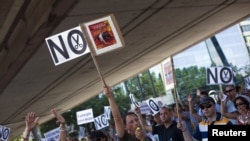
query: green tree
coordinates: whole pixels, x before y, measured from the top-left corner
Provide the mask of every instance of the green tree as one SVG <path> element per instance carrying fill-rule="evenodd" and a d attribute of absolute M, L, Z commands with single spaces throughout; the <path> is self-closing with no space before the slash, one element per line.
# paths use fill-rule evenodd
<path fill-rule="evenodd" d="M 142 73 L 131 78 L 126 81 L 128 92 L 124 91 L 123 83 L 116 85 L 112 88 L 115 98 L 122 116 L 130 109 L 131 104 L 130 99 L 128 95 L 130 93 L 134 94 L 137 99 L 145 100 L 151 97 L 161 96 L 166 94 L 162 77 L 161 73 L 156 74 L 155 72 L 149 73 L 149 70 Z M 182 101 L 186 99 L 187 94 L 191 94 L 195 96 L 197 87 L 203 91 L 207 91 L 212 89 L 219 90 L 218 85 L 206 85 L 206 68 L 204 67 L 199 68 L 196 66 L 191 66 L 191 67 L 180 69 L 179 68 L 175 69 L 176 87 L 178 93 Z M 101 93 L 96 96 L 74 108 L 69 111 L 62 114 L 65 118 L 68 125 L 71 124 L 75 125 L 77 128 L 77 123 L 76 112 L 79 111 L 92 108 L 93 109 L 94 117 L 101 115 L 104 111 L 104 106 L 109 106 L 108 101 L 106 97 Z M 42 135 L 46 132 L 55 128 L 59 126 L 56 123 L 56 119 L 54 118 L 40 126 L 41 131 Z M 244 82 L 244 77 L 239 68 L 238 70 L 236 66 L 232 66 L 234 73 L 235 71 L 236 80 L 238 84 Z M 89 124 L 82 125 L 89 131 L 94 128 L 95 128 L 93 123 L 87 123 Z M 153 93 L 153 89 L 155 89 L 156 96 Z M 111 123 L 113 123 L 113 119 L 111 117 Z M 16 141 L 20 140 L 16 137 Z"/>
<path fill-rule="evenodd" d="M 185 100 L 186 96 L 189 94 L 196 96 L 196 90 L 197 88 L 201 90 L 202 91 L 207 91 L 211 89 L 218 89 L 218 86 L 214 86 L 212 85 L 210 86 L 206 85 L 206 68 L 203 67 L 199 68 L 196 66 L 192 66 L 190 67 L 181 69 L 177 69 L 175 70 L 176 78 L 176 85 L 178 93 L 181 99 L 181 100 Z"/>
<path fill-rule="evenodd" d="M 185 100 L 187 94 L 191 94 L 196 96 L 196 89 L 198 88 L 202 91 L 208 91 L 213 89 L 214 90 L 219 90 L 220 85 L 207 85 L 206 82 L 206 68 L 204 67 L 199 68 L 196 66 L 191 66 L 191 67 L 180 69 L 175 69 L 176 79 L 176 84 L 178 93 L 181 99 L 181 100 Z M 235 78 L 234 82 L 239 85 L 242 83 L 244 78 L 241 72 L 236 66 L 230 65 L 233 66 L 232 69 L 234 73 Z"/>
<path fill-rule="evenodd" d="M 152 97 L 157 97 L 161 95 L 163 93 L 165 93 L 163 82 L 160 73 L 158 77 L 156 75 L 153 71 L 153 73 L 149 73 L 149 71 L 146 71 L 142 73 L 133 77 L 127 81 L 127 84 L 129 92 L 135 95 L 136 98 L 141 101 L 145 100 Z"/>

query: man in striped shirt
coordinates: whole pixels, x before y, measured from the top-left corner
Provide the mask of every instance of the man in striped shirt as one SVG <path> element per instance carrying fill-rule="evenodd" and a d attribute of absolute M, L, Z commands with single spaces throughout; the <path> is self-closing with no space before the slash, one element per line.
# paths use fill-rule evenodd
<path fill-rule="evenodd" d="M 220 114 L 221 113 L 216 112 L 215 101 L 210 97 L 205 97 L 201 99 L 199 103 L 199 107 L 200 107 L 204 116 L 202 119 L 202 121 L 200 122 L 192 136 L 194 140 L 201 141 L 208 141 L 208 126 L 211 125 L 232 125 L 231 121 L 225 117 Z M 187 134 L 186 130 L 182 129 L 184 138 L 185 138 L 185 141 L 189 141 L 190 139 L 189 135 Z M 184 128 L 186 127 L 182 127 L 180 128 Z"/>

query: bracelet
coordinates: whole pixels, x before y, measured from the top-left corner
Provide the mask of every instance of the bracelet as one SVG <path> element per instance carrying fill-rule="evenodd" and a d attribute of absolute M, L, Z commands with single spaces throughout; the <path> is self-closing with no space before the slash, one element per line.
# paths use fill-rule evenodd
<path fill-rule="evenodd" d="M 58 130 L 61 132 L 65 131 L 67 130 L 62 129 Z"/>
<path fill-rule="evenodd" d="M 67 131 L 65 129 L 61 129 L 58 131 Z"/>
<path fill-rule="evenodd" d="M 66 128 L 59 127 L 59 130 L 62 131 L 66 131 Z"/>

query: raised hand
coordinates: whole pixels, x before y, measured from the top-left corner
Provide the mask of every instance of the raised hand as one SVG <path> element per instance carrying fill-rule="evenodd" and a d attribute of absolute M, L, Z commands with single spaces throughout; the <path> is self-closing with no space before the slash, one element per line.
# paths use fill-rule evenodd
<path fill-rule="evenodd" d="M 187 97 L 188 102 L 191 102 L 192 101 L 192 97 L 189 93 Z"/>
<path fill-rule="evenodd" d="M 28 141 L 29 139 L 30 132 L 35 129 L 38 124 L 39 118 L 36 114 L 35 112 L 29 112 L 25 117 L 25 122 L 26 126 L 24 131 L 23 134 L 23 140 L 21 141 Z"/>
<path fill-rule="evenodd" d="M 196 95 L 199 96 L 200 96 L 201 92 L 200 93 L 200 89 L 196 89 Z"/>
<path fill-rule="evenodd" d="M 107 97 L 111 97 L 112 96 L 112 92 L 110 87 L 108 86 L 103 86 L 104 90 L 104 93 Z"/>
<path fill-rule="evenodd" d="M 63 116 L 56 111 L 55 109 L 51 109 L 51 113 L 54 115 L 57 120 L 57 123 L 64 124 L 65 124 L 65 120 Z"/>
<path fill-rule="evenodd" d="M 178 118 L 177 127 L 179 129 L 183 132 L 187 130 L 186 129 L 184 121 L 182 119 Z"/>
<path fill-rule="evenodd" d="M 26 128 L 29 132 L 30 131 L 35 127 L 38 125 L 39 118 L 36 114 L 35 112 L 30 112 L 26 115 L 25 120 L 26 124 Z"/>
<path fill-rule="evenodd" d="M 64 117 L 59 113 L 58 114 L 57 110 L 53 109 L 51 109 L 51 112 L 57 120 L 57 121 L 55 122 L 60 123 L 60 128 L 59 141 L 68 141 L 67 138 L 67 132 L 66 128 L 65 121 Z"/>

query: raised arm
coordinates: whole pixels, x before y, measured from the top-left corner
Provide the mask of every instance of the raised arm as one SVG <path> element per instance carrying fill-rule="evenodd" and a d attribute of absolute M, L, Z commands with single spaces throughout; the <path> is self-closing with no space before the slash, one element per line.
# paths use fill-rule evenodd
<path fill-rule="evenodd" d="M 104 93 L 108 99 L 111 109 L 115 124 L 116 131 L 118 136 L 121 138 L 124 136 L 125 132 L 125 126 L 119 110 L 116 102 L 114 98 L 114 96 L 112 92 L 110 87 L 108 86 L 104 86 Z"/>
<path fill-rule="evenodd" d="M 41 137 L 37 134 L 38 132 L 38 126 L 35 126 L 31 131 L 33 135 L 34 138 L 33 141 L 41 141 Z"/>
<path fill-rule="evenodd" d="M 30 132 L 38 125 L 39 118 L 36 114 L 35 112 L 30 112 L 26 115 L 25 120 L 26 126 L 24 131 L 23 134 L 23 139 L 21 140 L 25 141 L 28 141 L 29 139 Z"/>
<path fill-rule="evenodd" d="M 59 141 L 67 141 L 67 136 L 66 123 L 64 117 L 60 114 L 54 109 L 51 109 L 51 112 L 57 120 L 57 121 L 60 125 L 60 128 Z"/>
<path fill-rule="evenodd" d="M 222 99 L 220 102 L 220 111 L 222 115 L 230 119 L 237 119 L 238 114 L 237 113 L 233 113 L 227 112 L 226 107 L 226 105 L 227 99 Z M 220 98 L 222 97 L 221 95 Z"/>
<path fill-rule="evenodd" d="M 135 107 L 135 111 L 139 120 L 139 121 L 141 125 L 144 130 L 148 130 L 147 131 L 152 133 L 152 126 L 147 124 L 145 120 L 142 116 L 139 108 L 137 107 Z"/>
<path fill-rule="evenodd" d="M 189 111 L 192 116 L 198 120 L 196 121 L 201 121 L 202 119 L 202 117 L 197 114 L 194 110 L 192 103 L 192 96 L 190 95 L 188 95 L 187 99 L 188 103 Z"/>
<path fill-rule="evenodd" d="M 193 141 L 193 140 L 192 136 L 188 133 L 187 128 L 186 128 L 184 123 L 182 119 L 178 119 L 177 128 L 179 128 L 181 130 L 185 141 Z"/>

